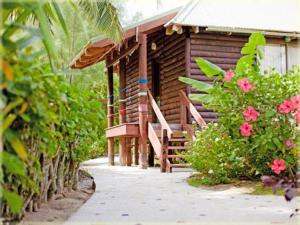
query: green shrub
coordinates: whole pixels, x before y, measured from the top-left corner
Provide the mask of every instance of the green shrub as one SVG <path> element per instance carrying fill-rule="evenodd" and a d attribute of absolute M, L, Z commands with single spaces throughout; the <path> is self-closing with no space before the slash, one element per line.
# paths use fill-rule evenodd
<path fill-rule="evenodd" d="M 257 54 L 262 55 L 257 46 L 266 44 L 264 38 L 260 33 L 255 33 L 250 36 L 249 41 L 241 51 L 244 55 L 237 63 L 235 70 L 224 71 L 202 58 L 196 59 L 197 64 L 208 77 L 216 76 L 215 82 L 211 85 L 200 81 L 196 81 L 188 78 L 180 78 L 205 94 L 190 94 L 191 99 L 202 102 L 207 107 L 218 113 L 218 126 L 210 125 L 197 135 L 197 142 L 193 144 L 193 149 L 190 153 L 189 159 L 193 167 L 205 176 L 222 182 L 223 177 L 238 177 L 257 178 L 263 175 L 278 173 L 272 166 L 276 159 L 284 160 L 283 174 L 288 176 L 296 173 L 297 163 L 297 149 L 296 144 L 299 137 L 299 133 L 296 128 L 299 122 L 300 98 L 299 94 L 300 80 L 300 72 L 296 69 L 285 74 L 279 74 L 273 71 L 268 74 L 260 74 Z M 213 169 L 214 173 L 208 173 L 209 169 Z"/>

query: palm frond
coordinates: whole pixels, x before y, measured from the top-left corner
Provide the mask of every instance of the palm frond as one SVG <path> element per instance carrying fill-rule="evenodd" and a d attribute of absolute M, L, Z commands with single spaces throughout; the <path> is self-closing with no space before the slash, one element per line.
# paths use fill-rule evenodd
<path fill-rule="evenodd" d="M 78 3 L 79 7 L 83 9 L 87 15 L 88 16 L 95 22 L 100 31 L 101 32 L 107 37 L 111 39 L 115 42 L 120 42 L 122 39 L 122 29 L 121 24 L 118 18 L 118 11 L 112 4 L 109 0 L 79 0 Z"/>

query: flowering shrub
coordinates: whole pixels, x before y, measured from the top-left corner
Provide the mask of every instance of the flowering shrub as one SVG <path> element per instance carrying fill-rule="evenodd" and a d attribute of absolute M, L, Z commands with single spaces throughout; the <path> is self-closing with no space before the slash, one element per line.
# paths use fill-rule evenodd
<path fill-rule="evenodd" d="M 179 79 L 205 94 L 190 94 L 191 99 L 203 103 L 205 107 L 213 110 L 218 113 L 218 129 L 211 125 L 197 135 L 198 141 L 194 143 L 189 159 L 193 167 L 203 174 L 210 176 L 208 172 L 212 166 L 208 161 L 215 157 L 216 168 L 221 164 L 232 165 L 232 159 L 237 159 L 240 165 L 236 167 L 224 167 L 222 173 L 229 178 L 233 176 L 238 177 L 258 178 L 263 175 L 276 175 L 280 173 L 286 176 L 290 176 L 296 173 L 297 163 L 297 144 L 299 137 L 296 127 L 300 122 L 299 92 L 300 82 L 300 71 L 295 69 L 287 74 L 279 74 L 273 71 L 266 75 L 261 75 L 259 69 L 259 60 L 256 56 L 261 56 L 261 50 L 257 47 L 265 45 L 265 38 L 259 33 L 255 33 L 250 36 L 249 41 L 241 50 L 242 56 L 237 63 L 236 68 L 225 72 L 220 68 L 201 58 L 195 59 L 202 71 L 209 77 L 216 76 L 213 85 L 183 77 Z M 207 137 L 213 133 L 217 136 L 215 140 Z M 199 166 L 200 162 L 204 165 Z M 236 170 L 235 174 L 232 170 Z"/>

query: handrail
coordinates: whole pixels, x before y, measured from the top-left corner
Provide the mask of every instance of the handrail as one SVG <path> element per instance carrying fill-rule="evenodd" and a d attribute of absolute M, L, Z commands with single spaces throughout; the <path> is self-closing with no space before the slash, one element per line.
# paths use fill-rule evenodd
<path fill-rule="evenodd" d="M 162 129 L 166 129 L 167 130 L 167 134 L 169 138 L 171 138 L 173 133 L 173 132 L 169 126 L 163 115 L 160 110 L 157 104 L 150 91 L 149 89 L 148 91 L 148 95 L 150 104 L 160 123 L 162 127 Z"/>
<path fill-rule="evenodd" d="M 205 121 L 195 107 L 187 96 L 185 92 L 182 90 L 180 90 L 179 93 L 181 101 L 182 106 L 185 106 L 189 111 L 194 118 L 198 125 L 202 128 L 207 126 L 206 122 Z"/>

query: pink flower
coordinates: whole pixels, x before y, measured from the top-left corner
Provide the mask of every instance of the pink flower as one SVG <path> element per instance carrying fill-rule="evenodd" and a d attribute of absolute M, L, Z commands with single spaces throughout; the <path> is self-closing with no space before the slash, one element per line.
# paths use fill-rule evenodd
<path fill-rule="evenodd" d="M 290 148 L 295 148 L 296 146 L 291 139 L 289 139 L 285 141 L 285 145 Z"/>
<path fill-rule="evenodd" d="M 226 70 L 223 80 L 224 82 L 228 82 L 231 81 L 231 80 L 234 76 L 235 75 L 233 71 L 231 69 L 227 71 Z"/>
<path fill-rule="evenodd" d="M 285 100 L 280 106 L 279 104 L 278 111 L 279 113 L 286 114 L 290 113 L 293 109 L 293 105 L 291 101 L 287 100 Z"/>
<path fill-rule="evenodd" d="M 261 114 L 259 112 L 254 109 L 254 107 L 250 106 L 247 107 L 249 108 L 245 109 L 247 110 L 243 112 L 243 114 L 245 117 L 246 121 L 256 121 L 257 117 Z"/>
<path fill-rule="evenodd" d="M 251 91 L 254 87 L 254 85 L 246 78 L 242 78 L 244 79 L 241 79 L 237 81 L 237 85 L 240 87 L 241 91 L 246 93 L 247 92 Z"/>
<path fill-rule="evenodd" d="M 290 101 L 291 101 L 293 109 L 297 109 L 300 108 L 300 95 L 296 95 L 296 96 L 291 97 Z"/>
<path fill-rule="evenodd" d="M 247 137 L 251 136 L 252 130 L 253 130 L 253 126 L 247 122 L 244 122 L 240 127 L 240 134 L 243 136 Z"/>
<path fill-rule="evenodd" d="M 272 169 L 276 174 L 280 174 L 280 172 L 286 169 L 285 165 L 285 161 L 281 159 L 275 159 L 273 162 Z"/>

